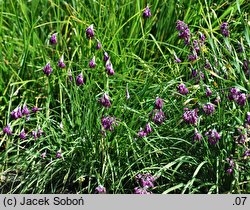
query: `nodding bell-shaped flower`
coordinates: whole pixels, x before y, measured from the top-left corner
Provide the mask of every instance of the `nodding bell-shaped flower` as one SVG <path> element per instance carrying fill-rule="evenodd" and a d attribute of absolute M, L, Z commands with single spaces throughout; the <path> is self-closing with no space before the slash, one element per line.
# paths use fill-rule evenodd
<path fill-rule="evenodd" d="M 70 83 L 73 79 L 71 69 L 69 69 L 68 72 L 68 77 L 70 81 Z"/>
<path fill-rule="evenodd" d="M 150 17 L 151 16 L 152 16 L 151 12 L 148 6 L 148 4 L 144 9 L 143 13 L 143 17 L 146 18 Z"/>
<path fill-rule="evenodd" d="M 111 103 L 109 99 L 109 96 L 105 93 L 102 98 L 101 97 L 99 101 L 104 107 L 108 107 L 107 108 L 111 106 Z"/>
<path fill-rule="evenodd" d="M 24 129 L 23 128 L 19 135 L 19 138 L 24 140 L 25 138 L 26 140 L 26 134 Z"/>
<path fill-rule="evenodd" d="M 51 66 L 50 67 L 50 62 L 48 62 L 43 69 L 43 71 L 48 77 L 52 72 L 53 70 Z"/>
<path fill-rule="evenodd" d="M 188 90 L 185 85 L 186 84 L 179 84 L 177 88 L 178 92 L 183 95 L 187 95 L 189 91 Z"/>
<path fill-rule="evenodd" d="M 193 139 L 195 141 L 199 141 L 197 142 L 201 141 L 202 137 L 202 135 L 200 134 L 196 128 L 195 129 Z"/>
<path fill-rule="evenodd" d="M 99 186 L 95 188 L 96 193 L 99 194 L 106 194 L 106 188 L 104 186 L 100 185 Z"/>
<path fill-rule="evenodd" d="M 12 133 L 11 128 L 9 123 L 7 126 L 3 128 L 3 133 L 7 134 L 8 136 L 12 135 Z"/>
<path fill-rule="evenodd" d="M 55 34 L 52 34 L 50 40 L 50 44 L 55 45 L 57 44 L 57 33 L 53 33 Z"/>
<path fill-rule="evenodd" d="M 220 27 L 222 35 L 225 37 L 228 37 L 229 35 L 228 24 L 229 23 L 225 22 L 223 23 L 222 23 Z"/>
<path fill-rule="evenodd" d="M 108 74 L 110 75 L 114 75 L 114 73 L 115 73 L 111 62 L 110 61 L 109 59 L 106 63 L 106 69 Z"/>
<path fill-rule="evenodd" d="M 64 62 L 64 56 L 62 55 L 59 60 L 58 63 L 58 67 L 61 68 L 65 68 L 66 66 Z"/>
<path fill-rule="evenodd" d="M 30 112 L 26 104 L 23 105 L 22 114 L 25 115 L 29 115 L 30 113 Z"/>
<path fill-rule="evenodd" d="M 107 52 L 105 50 L 104 54 L 103 61 L 106 62 L 108 61 L 110 57 L 109 56 Z"/>
<path fill-rule="evenodd" d="M 93 24 L 91 24 L 86 30 L 86 35 L 88 39 L 90 39 L 94 37 L 94 31 Z"/>
<path fill-rule="evenodd" d="M 161 110 L 163 107 L 164 102 L 163 99 L 162 99 L 158 97 L 157 96 L 155 103 L 155 109 L 157 109 Z"/>
<path fill-rule="evenodd" d="M 82 73 L 80 73 L 76 78 L 76 85 L 79 86 L 83 84 L 84 82 Z"/>
<path fill-rule="evenodd" d="M 94 57 L 90 60 L 89 65 L 90 68 L 95 68 L 96 64 L 95 60 L 95 56 L 92 56 Z"/>
<path fill-rule="evenodd" d="M 96 49 L 99 50 L 102 46 L 100 41 L 98 39 L 97 42 Z"/>

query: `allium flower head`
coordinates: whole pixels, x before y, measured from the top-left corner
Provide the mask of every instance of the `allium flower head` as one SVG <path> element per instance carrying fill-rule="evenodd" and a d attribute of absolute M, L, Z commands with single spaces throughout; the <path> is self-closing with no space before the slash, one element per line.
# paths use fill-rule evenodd
<path fill-rule="evenodd" d="M 12 133 L 11 128 L 9 123 L 7 126 L 3 128 L 3 133 L 4 133 L 10 136 L 11 134 L 12 136 Z"/>
<path fill-rule="evenodd" d="M 203 106 L 203 111 L 204 111 L 206 115 L 210 115 L 214 113 L 215 109 L 214 105 L 210 103 L 206 104 Z"/>
<path fill-rule="evenodd" d="M 76 85 L 79 86 L 83 84 L 84 82 L 82 73 L 80 73 L 76 78 Z"/>
<path fill-rule="evenodd" d="M 106 130 L 112 131 L 114 130 L 114 126 L 117 125 L 115 121 L 115 118 L 110 116 L 105 116 L 107 117 L 102 117 L 101 121 L 102 125 L 102 127 Z"/>
<path fill-rule="evenodd" d="M 222 23 L 220 27 L 222 35 L 225 37 L 228 37 L 229 35 L 228 24 L 229 23 L 225 22 L 223 23 Z"/>
<path fill-rule="evenodd" d="M 159 109 L 159 110 L 163 108 L 164 101 L 162 100 L 164 99 L 162 99 L 158 97 L 157 96 L 155 103 L 155 109 Z"/>
<path fill-rule="evenodd" d="M 155 109 L 155 112 L 152 120 L 153 120 L 154 123 L 159 124 L 159 125 L 163 123 L 166 117 L 165 116 L 164 112 L 162 110 L 158 110 L 156 111 Z"/>
<path fill-rule="evenodd" d="M 25 115 L 29 115 L 30 113 L 30 112 L 26 104 L 24 106 L 23 104 L 22 114 Z"/>
<path fill-rule="evenodd" d="M 106 188 L 104 186 L 100 185 L 99 186 L 95 188 L 96 193 L 101 194 L 106 194 Z"/>
<path fill-rule="evenodd" d="M 148 191 L 146 191 L 148 190 L 140 187 L 135 187 L 134 190 L 134 194 L 152 194 L 152 192 Z"/>
<path fill-rule="evenodd" d="M 50 67 L 50 62 L 48 62 L 43 69 L 43 71 L 48 77 L 52 72 L 53 70 L 51 66 Z"/>
<path fill-rule="evenodd" d="M 94 28 L 92 27 L 94 27 L 92 23 L 86 30 L 86 35 L 88 39 L 90 39 L 94 37 Z"/>
<path fill-rule="evenodd" d="M 137 174 L 135 177 L 136 181 L 140 184 L 141 187 L 145 189 L 152 188 L 154 187 L 154 183 L 156 179 L 157 178 L 153 176 L 149 173 L 145 173 L 147 174 Z"/>
<path fill-rule="evenodd" d="M 185 111 L 183 115 L 183 118 L 186 123 L 194 125 L 197 124 L 198 120 L 198 113 L 197 115 L 198 109 L 191 110 L 185 109 Z"/>
<path fill-rule="evenodd" d="M 221 137 L 219 133 L 214 129 L 212 131 L 211 129 L 204 135 L 208 136 L 208 142 L 213 145 L 214 145 L 219 141 Z"/>
<path fill-rule="evenodd" d="M 183 21 L 177 20 L 176 24 L 176 28 L 178 31 L 182 31 L 188 28 L 187 23 L 186 25 Z"/>
<path fill-rule="evenodd" d="M 146 132 L 142 129 L 140 129 L 140 130 L 137 135 L 138 135 L 138 137 L 142 138 L 147 136 L 147 132 Z"/>
<path fill-rule="evenodd" d="M 206 96 L 208 97 L 212 95 L 212 92 L 210 88 L 208 86 L 206 89 Z"/>
<path fill-rule="evenodd" d="M 52 34 L 50 40 L 50 44 L 54 45 L 57 44 L 57 33 L 53 33 L 55 34 Z"/>
<path fill-rule="evenodd" d="M 65 68 L 66 66 L 64 62 L 64 56 L 62 55 L 59 60 L 58 63 L 58 67 L 61 68 Z"/>
<path fill-rule="evenodd" d="M 178 92 L 183 95 L 187 95 L 189 91 L 188 90 L 185 85 L 186 84 L 179 84 L 177 87 Z"/>
<path fill-rule="evenodd" d="M 240 93 L 238 96 L 237 101 L 236 101 L 240 106 L 244 106 L 246 103 L 246 94 L 244 93 Z"/>
<path fill-rule="evenodd" d="M 232 100 L 237 101 L 238 97 L 240 93 L 240 91 L 236 88 L 232 87 L 234 88 L 231 88 L 228 96 L 229 100 Z"/>
<path fill-rule="evenodd" d="M 97 42 L 96 48 L 98 51 L 101 47 L 101 43 L 98 39 Z"/>
<path fill-rule="evenodd" d="M 144 18 L 148 18 L 148 17 L 152 16 L 150 9 L 149 10 L 148 4 L 145 9 L 144 7 L 143 16 Z"/>
<path fill-rule="evenodd" d="M 144 131 L 148 134 L 152 132 L 152 127 L 151 129 L 150 123 L 147 123 L 145 127 Z"/>
<path fill-rule="evenodd" d="M 195 128 L 193 140 L 195 141 L 199 141 L 197 142 L 201 141 L 202 137 L 202 135 L 198 132 L 199 131 Z"/>
<path fill-rule="evenodd" d="M 109 107 L 111 106 L 111 103 L 109 99 L 109 96 L 105 93 L 102 98 L 99 99 L 99 101 L 103 106 L 108 108 Z"/>
<path fill-rule="evenodd" d="M 26 134 L 24 129 L 23 128 L 19 135 L 19 138 L 24 140 L 25 138 L 26 140 Z"/>
<path fill-rule="evenodd" d="M 111 62 L 110 61 L 109 59 L 108 61 L 107 61 L 105 66 L 108 74 L 110 75 L 114 75 L 114 73 L 115 73 Z"/>
<path fill-rule="evenodd" d="M 13 110 L 10 114 L 11 118 L 15 120 L 18 119 L 17 109 Z"/>
<path fill-rule="evenodd" d="M 95 68 L 96 64 L 95 60 L 95 56 L 92 56 L 94 57 L 90 60 L 89 65 L 90 68 Z"/>
<path fill-rule="evenodd" d="M 106 62 L 108 61 L 110 57 L 109 56 L 107 52 L 105 50 L 104 54 L 103 61 Z"/>

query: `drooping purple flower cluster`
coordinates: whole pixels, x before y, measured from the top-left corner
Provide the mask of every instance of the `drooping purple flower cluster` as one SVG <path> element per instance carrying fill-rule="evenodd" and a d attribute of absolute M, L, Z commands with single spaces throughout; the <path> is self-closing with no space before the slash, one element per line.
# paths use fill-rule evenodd
<path fill-rule="evenodd" d="M 96 49 L 99 50 L 102 46 L 101 47 L 101 43 L 98 39 L 97 42 Z"/>
<path fill-rule="evenodd" d="M 186 88 L 185 84 L 181 83 L 183 84 L 179 84 L 177 87 L 177 90 L 179 93 L 183 95 L 187 95 L 189 91 L 188 88 Z"/>
<path fill-rule="evenodd" d="M 149 189 L 154 187 L 154 183 L 156 179 L 157 178 L 153 176 L 149 173 L 145 173 L 147 174 L 137 174 L 135 178 L 137 183 L 141 186 L 139 187 L 134 188 L 135 195 L 136 194 L 149 194 L 153 193 L 149 191 Z"/>
<path fill-rule="evenodd" d="M 77 86 L 81 86 L 84 82 L 82 73 L 80 73 L 76 78 L 76 84 Z"/>
<path fill-rule="evenodd" d="M 223 22 L 225 23 L 222 23 L 220 27 L 222 35 L 225 37 L 228 37 L 229 36 L 229 32 L 228 27 L 229 27 L 227 22 Z"/>
<path fill-rule="evenodd" d="M 152 132 L 152 127 L 151 129 L 150 123 L 147 123 L 144 129 L 142 130 L 141 128 L 140 131 L 138 133 L 138 137 L 142 138 L 147 136 L 148 134 Z"/>
<path fill-rule="evenodd" d="M 154 123 L 159 124 L 157 125 L 161 125 L 164 121 L 166 117 L 165 116 L 164 112 L 161 110 L 154 110 L 153 119 L 152 119 Z"/>
<path fill-rule="evenodd" d="M 109 97 L 105 92 L 103 96 L 103 97 L 100 98 L 99 101 L 103 106 L 107 108 L 111 106 L 111 103 Z"/>
<path fill-rule="evenodd" d="M 203 110 L 206 115 L 210 115 L 214 113 L 215 109 L 214 105 L 212 103 L 208 103 L 204 105 L 203 106 Z"/>
<path fill-rule="evenodd" d="M 228 158 L 226 158 L 226 160 L 229 166 L 228 167 L 226 171 L 228 174 L 232 174 L 233 172 L 233 170 L 235 166 L 234 160 L 230 157 Z"/>
<path fill-rule="evenodd" d="M 62 55 L 59 60 L 58 63 L 58 67 L 61 68 L 65 68 L 66 66 L 64 62 L 64 56 Z"/>
<path fill-rule="evenodd" d="M 19 138 L 23 140 L 25 140 L 27 136 L 26 132 L 25 132 L 24 128 L 23 128 L 19 135 Z"/>
<path fill-rule="evenodd" d="M 184 43 L 187 45 L 190 44 L 190 31 L 187 24 L 186 25 L 183 21 L 178 20 L 177 19 L 176 28 L 179 32 L 178 36 L 179 36 L 180 39 L 184 39 Z"/>
<path fill-rule="evenodd" d="M 198 116 L 197 112 L 198 114 L 198 109 L 190 110 L 187 108 L 184 109 L 185 111 L 183 115 L 183 120 L 187 123 L 192 125 L 196 125 L 198 121 Z"/>
<path fill-rule="evenodd" d="M 50 40 L 50 44 L 55 45 L 57 44 L 57 33 L 53 33 L 55 34 L 52 34 Z"/>
<path fill-rule="evenodd" d="M 221 137 L 219 133 L 215 130 L 217 129 L 209 129 L 209 131 L 204 134 L 208 137 L 208 142 L 213 145 L 214 145 L 219 141 Z"/>
<path fill-rule="evenodd" d="M 89 27 L 87 27 L 86 31 L 86 35 L 88 39 L 90 39 L 94 37 L 94 27 L 92 23 Z"/>
<path fill-rule="evenodd" d="M 111 62 L 110 59 L 108 59 L 105 66 L 107 71 L 108 75 L 114 75 L 114 73 L 115 73 Z"/>
<path fill-rule="evenodd" d="M 198 132 L 197 128 L 195 128 L 194 133 L 193 140 L 199 142 L 201 141 L 202 137 L 202 135 Z"/>
<path fill-rule="evenodd" d="M 3 133 L 7 134 L 8 136 L 12 135 L 12 131 L 9 123 L 7 126 L 3 128 Z"/>
<path fill-rule="evenodd" d="M 90 68 L 95 68 L 96 64 L 95 60 L 95 56 L 92 56 L 94 57 L 90 60 L 89 65 Z"/>
<path fill-rule="evenodd" d="M 146 18 L 150 17 L 151 16 L 152 16 L 151 12 L 148 6 L 148 4 L 144 9 L 143 13 L 143 17 Z"/>
<path fill-rule="evenodd" d="M 246 104 L 246 100 L 247 98 L 245 93 L 241 93 L 238 89 L 233 87 L 234 88 L 231 88 L 228 96 L 229 100 L 231 100 L 235 101 L 238 105 L 243 106 Z"/>
<path fill-rule="evenodd" d="M 161 110 L 163 107 L 164 102 L 163 99 L 162 99 L 158 97 L 157 96 L 155 103 L 155 109 L 157 109 Z"/>
<path fill-rule="evenodd" d="M 106 130 L 112 131 L 114 130 L 114 126 L 115 126 L 117 125 L 116 120 L 115 118 L 110 116 L 105 116 L 107 117 L 102 117 L 101 121 L 102 125 L 102 127 Z"/>
<path fill-rule="evenodd" d="M 95 192 L 98 194 L 106 194 L 106 189 L 103 185 L 99 185 L 99 186 L 95 188 Z"/>
<path fill-rule="evenodd" d="M 48 62 L 43 69 L 44 75 L 45 73 L 48 77 L 52 72 L 53 70 L 51 66 L 50 67 L 50 62 Z"/>

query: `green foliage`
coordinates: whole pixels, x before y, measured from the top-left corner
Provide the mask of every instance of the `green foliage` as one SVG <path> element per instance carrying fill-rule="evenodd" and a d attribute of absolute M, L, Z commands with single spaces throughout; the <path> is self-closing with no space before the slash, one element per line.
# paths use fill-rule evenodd
<path fill-rule="evenodd" d="M 89 0 L 81 1 L 71 0 L 67 1 L 53 0 L 47 1 L 35 0 L 29 1 L 19 0 L 0 1 L 0 127 L 4 128 L 9 122 L 14 135 L 8 136 L 0 131 L 0 193 L 94 193 L 97 186 L 104 185 L 109 193 L 133 193 L 138 184 L 134 179 L 137 174 L 150 173 L 157 177 L 152 193 L 250 193 L 249 157 L 243 157 L 243 153 L 249 148 L 250 131 L 244 122 L 249 108 L 249 99 L 243 107 L 228 99 L 228 93 L 231 87 L 236 87 L 245 94 L 250 94 L 249 72 L 243 70 L 244 60 L 249 60 L 250 50 L 249 24 L 248 13 L 250 8 L 247 0 L 217 1 L 203 0 L 197 1 L 175 0 L 148 1 L 152 16 L 144 19 L 142 13 L 147 4 L 142 0 L 133 1 Z M 199 32 L 205 34 L 206 40 L 196 61 L 187 61 L 191 50 L 178 36 L 176 20 L 183 20 L 189 27 L 191 34 L 191 48 L 194 39 L 199 39 Z M 165 122 L 159 126 L 151 121 L 156 97 L 164 99 L 163 111 L 166 116 Z M 30 109 L 35 106 L 43 109 L 35 113 L 31 113 L 29 121 L 24 117 L 14 120 L 9 115 L 18 106 L 22 107 L 25 102 Z M 199 119 L 197 125 L 187 125 L 182 118 L 184 108 L 198 108 Z M 115 116 L 117 125 L 104 136 L 101 121 L 103 116 Z M 202 106 L 208 102 L 212 103 L 220 95 L 221 101 L 215 108 L 215 113 L 208 116 L 203 113 Z M 214 128 L 220 132 L 221 138 L 216 145 L 209 144 L 205 132 Z M 103 60 L 104 51 L 108 52 L 116 74 L 111 77 L 107 74 Z M 145 127 L 148 121 L 154 131 L 143 138 L 138 138 L 138 132 Z M 104 93 L 108 93 L 112 104 L 110 108 L 103 108 L 99 102 Z M 229 23 L 230 37 L 223 37 L 219 27 L 224 21 Z M 179 94 L 175 88 L 181 83 L 185 83 L 190 92 L 186 96 Z M 85 30 L 90 24 L 94 25 L 95 39 L 86 39 Z M 237 144 L 238 128 L 248 137 L 244 144 Z M 204 72 L 204 78 L 199 81 L 191 76 L 193 69 Z M 48 77 L 44 74 L 43 68 L 49 61 L 54 71 Z M 229 166 L 226 158 L 232 158 L 235 163 L 232 174 L 225 173 Z M 193 141 L 195 127 L 203 135 L 202 139 L 199 143 Z M 76 86 L 75 77 L 83 73 L 84 85 Z M 60 69 L 56 64 L 63 54 L 66 68 Z M 52 33 L 57 33 L 57 44 L 52 46 L 49 42 Z M 35 140 L 32 132 L 41 129 L 45 133 Z M 95 54 L 97 66 L 93 69 L 89 67 L 89 62 Z M 28 135 L 25 140 L 19 139 L 19 134 L 24 127 Z M 208 97 L 204 94 L 208 85 L 212 91 L 212 96 Z M 102 43 L 102 49 L 96 50 L 97 39 Z M 174 54 L 181 59 L 181 63 L 175 63 Z M 207 60 L 211 65 L 212 69 L 204 68 Z M 126 100 L 126 87 L 128 87 L 130 98 Z M 68 71 L 71 69 L 73 80 L 69 79 Z M 56 158 L 57 151 L 62 154 L 62 158 Z M 243 48 L 239 53 L 239 42 Z M 44 152 L 46 158 L 40 157 Z"/>

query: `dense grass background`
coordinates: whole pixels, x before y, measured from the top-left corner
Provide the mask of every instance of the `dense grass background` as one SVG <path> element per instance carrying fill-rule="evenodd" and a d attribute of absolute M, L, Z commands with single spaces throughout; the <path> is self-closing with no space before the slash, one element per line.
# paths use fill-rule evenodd
<path fill-rule="evenodd" d="M 150 173 L 158 177 L 152 192 L 157 193 L 250 193 L 250 166 L 249 157 L 243 157 L 243 153 L 249 148 L 249 128 L 243 128 L 247 112 L 249 112 L 249 99 L 244 107 L 227 99 L 230 87 L 236 87 L 246 94 L 250 92 L 249 71 L 245 72 L 243 66 L 244 60 L 249 60 L 250 53 L 249 18 L 250 5 L 248 0 L 216 1 L 201 1 L 171 0 L 150 1 L 136 0 L 131 1 L 119 0 L 82 1 L 72 0 L 67 1 L 11 0 L 0 2 L 0 128 L 4 127 L 11 122 L 12 136 L 0 133 L 0 185 L 1 193 L 93 193 L 98 185 L 104 185 L 109 193 L 132 193 L 138 185 L 135 180 L 135 175 L 139 173 Z M 190 49 L 177 37 L 176 20 L 182 20 L 187 23 L 192 34 L 192 40 L 202 32 L 207 37 L 198 60 L 191 62 L 187 59 Z M 163 111 L 167 118 L 162 125 L 154 124 L 150 116 L 157 96 L 164 99 Z M 10 119 L 11 111 L 26 103 L 30 109 L 35 106 L 43 108 L 38 112 L 32 114 L 27 122 L 24 117 L 17 120 Z M 199 120 L 197 126 L 187 125 L 182 119 L 185 106 L 191 109 L 199 108 Z M 115 116 L 118 124 L 112 132 L 107 132 L 106 137 L 101 134 L 101 117 L 107 115 Z M 201 109 L 202 105 L 213 101 L 219 95 L 222 99 L 217 106 L 214 115 L 206 116 Z M 205 134 L 211 127 L 220 132 L 221 138 L 216 145 L 210 145 Z M 107 76 L 103 59 L 104 50 L 109 53 L 115 72 L 113 76 Z M 112 106 L 108 109 L 102 107 L 98 101 L 105 91 L 110 95 Z M 138 138 L 137 133 L 149 121 L 153 130 L 146 138 Z M 248 137 L 244 144 L 237 144 L 236 139 L 239 135 L 236 128 L 242 128 Z M 221 35 L 220 26 L 224 21 L 229 23 L 230 36 L 226 38 Z M 185 83 L 189 90 L 189 94 L 185 96 L 179 94 L 175 88 L 181 83 Z M 88 40 L 84 32 L 90 24 L 94 25 L 95 39 Z M 204 72 L 205 78 L 198 83 L 191 75 L 193 69 Z M 232 174 L 225 173 L 228 167 L 226 158 L 233 157 L 235 166 Z M 35 140 L 31 135 L 31 131 L 41 128 L 46 134 Z M 47 62 L 51 63 L 54 72 L 48 77 L 42 71 Z M 193 142 L 194 128 L 204 135 L 201 142 Z M 148 3 L 152 16 L 145 20 L 141 14 Z M 82 72 L 85 84 L 81 86 L 76 86 L 75 77 Z M 50 36 L 57 31 L 58 44 L 54 46 L 49 44 Z M 24 127 L 30 135 L 26 140 L 20 140 L 18 136 Z M 61 69 L 56 64 L 62 54 L 67 68 Z M 95 54 L 97 65 L 95 69 L 89 68 L 88 63 Z M 213 93 L 211 97 L 205 97 L 206 86 L 210 87 Z M 96 50 L 96 38 L 102 43 L 102 49 Z M 68 69 L 72 70 L 73 82 L 68 81 Z M 212 69 L 204 69 L 206 59 L 210 62 Z M 175 63 L 174 53 L 181 59 L 182 63 Z M 57 151 L 61 151 L 63 158 L 55 158 Z M 128 87 L 130 98 L 126 99 L 126 87 Z M 238 52 L 239 42 L 242 47 L 242 52 Z M 46 158 L 40 158 L 43 152 L 47 154 Z"/>

